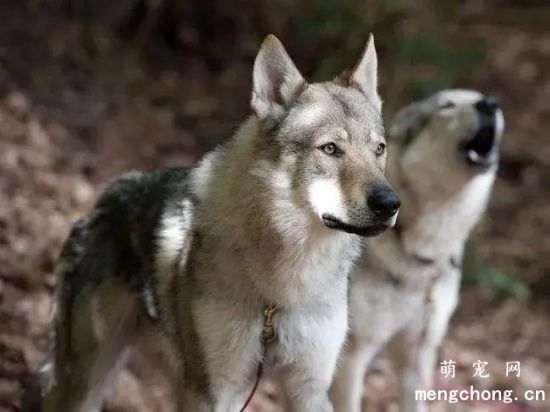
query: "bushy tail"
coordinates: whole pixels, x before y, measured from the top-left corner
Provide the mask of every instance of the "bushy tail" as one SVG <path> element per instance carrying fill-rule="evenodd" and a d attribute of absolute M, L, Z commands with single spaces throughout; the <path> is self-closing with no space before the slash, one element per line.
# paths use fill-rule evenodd
<path fill-rule="evenodd" d="M 56 290 L 52 301 L 50 319 L 48 327 L 49 353 L 48 359 L 43 366 L 28 382 L 21 403 L 21 412 L 42 412 L 42 396 L 55 381 L 55 364 L 55 358 L 68 349 L 67 345 L 70 332 L 60 327 L 63 323 L 65 318 L 70 315 L 67 310 L 71 292 L 66 288 L 69 284 L 66 279 L 76 277 L 81 262 L 85 252 L 89 218 L 85 218 L 77 221 L 73 226 L 69 235 L 65 241 L 55 269 L 57 280 Z"/>

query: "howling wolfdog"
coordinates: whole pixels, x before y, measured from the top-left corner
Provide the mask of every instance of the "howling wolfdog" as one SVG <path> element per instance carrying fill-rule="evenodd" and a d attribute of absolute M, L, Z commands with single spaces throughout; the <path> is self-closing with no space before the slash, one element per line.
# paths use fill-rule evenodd
<path fill-rule="evenodd" d="M 373 357 L 382 348 L 388 345 L 390 357 L 398 371 L 400 382 L 400 412 L 425 411 L 424 405 L 415 399 L 415 391 L 429 388 L 439 347 L 457 303 L 461 274 L 461 263 L 465 241 L 486 208 L 497 170 L 500 139 L 503 131 L 503 115 L 495 99 L 474 91 L 460 90 L 445 90 L 423 101 L 413 104 L 399 112 L 390 129 L 390 136 L 396 140 L 391 148 L 387 177 L 400 193 L 405 205 L 400 212 L 399 225 L 379 238 L 365 241 L 363 256 L 351 277 L 349 310 L 351 330 L 341 369 L 337 374 L 330 396 L 338 412 L 360 412 L 364 375 Z"/>
<path fill-rule="evenodd" d="M 386 150 L 377 85 L 377 59 L 372 36 L 358 64 L 331 82 L 307 84 L 276 37 L 267 36 L 256 58 L 253 71 L 252 113 L 231 140 L 209 153 L 195 168 L 165 170 L 149 173 L 130 172 L 109 187 L 88 216 L 77 222 L 65 244 L 58 264 L 59 286 L 54 306 L 54 348 L 51 361 L 42 370 L 44 380 L 41 407 L 44 412 L 94 412 L 100 409 L 104 391 L 117 369 L 123 366 L 132 351 L 150 345 L 163 352 L 177 399 L 177 410 L 192 412 L 238 412 L 244 405 L 262 365 L 283 374 L 293 411 L 333 411 L 327 394 L 347 327 L 348 273 L 360 249 L 360 236 L 375 236 L 394 224 L 400 203 L 384 177 Z"/>

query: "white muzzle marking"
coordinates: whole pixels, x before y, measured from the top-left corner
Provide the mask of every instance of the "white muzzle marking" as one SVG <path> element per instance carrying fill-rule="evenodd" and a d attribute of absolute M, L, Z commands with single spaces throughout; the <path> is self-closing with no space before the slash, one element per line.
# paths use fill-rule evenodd
<path fill-rule="evenodd" d="M 329 214 L 343 221 L 347 221 L 347 214 L 344 206 L 342 192 L 336 180 L 321 179 L 315 181 L 308 186 L 308 193 L 309 201 L 315 213 L 321 218 L 325 214 Z"/>

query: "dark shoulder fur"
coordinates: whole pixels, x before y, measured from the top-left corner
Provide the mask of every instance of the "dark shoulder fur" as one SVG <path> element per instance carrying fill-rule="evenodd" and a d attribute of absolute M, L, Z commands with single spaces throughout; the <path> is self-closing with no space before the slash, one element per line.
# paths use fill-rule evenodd
<path fill-rule="evenodd" d="M 76 223 L 63 248 L 60 260 L 72 270 L 64 272 L 65 287 L 71 288 L 73 294 L 77 293 L 81 288 L 99 283 L 105 277 L 121 277 L 131 286 L 140 290 L 153 281 L 155 244 L 155 234 L 164 210 L 175 206 L 185 198 L 190 196 L 188 189 L 187 178 L 190 168 L 170 168 L 147 173 L 137 172 L 129 172 L 114 182 L 103 192 L 91 213 L 85 218 Z"/>

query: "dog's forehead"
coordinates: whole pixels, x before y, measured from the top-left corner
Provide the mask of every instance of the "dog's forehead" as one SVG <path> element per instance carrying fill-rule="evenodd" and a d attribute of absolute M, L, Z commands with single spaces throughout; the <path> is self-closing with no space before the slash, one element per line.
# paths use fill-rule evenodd
<path fill-rule="evenodd" d="M 291 122 L 299 127 L 330 128 L 344 130 L 353 138 L 359 139 L 385 136 L 381 116 L 368 102 L 363 94 L 355 89 L 342 87 L 331 83 L 316 83 L 308 86 L 300 96 L 290 113 Z"/>
<path fill-rule="evenodd" d="M 462 89 L 449 89 L 441 91 L 433 96 L 433 104 L 436 106 L 451 102 L 457 105 L 465 105 L 474 104 L 480 100 L 483 96 L 480 92 L 472 90 Z"/>

